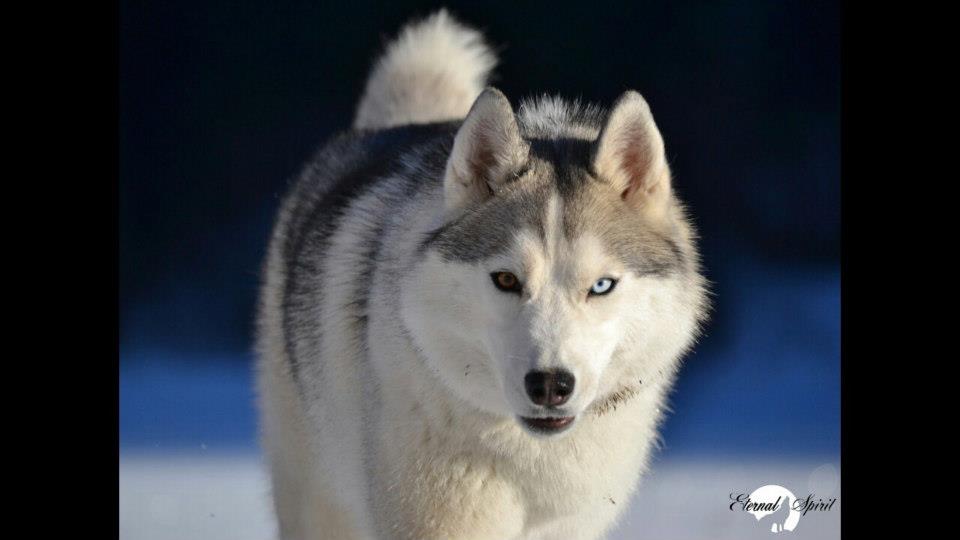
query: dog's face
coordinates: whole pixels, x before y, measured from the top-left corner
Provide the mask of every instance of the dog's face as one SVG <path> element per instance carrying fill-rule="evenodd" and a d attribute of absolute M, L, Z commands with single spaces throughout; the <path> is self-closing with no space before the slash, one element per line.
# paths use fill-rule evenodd
<path fill-rule="evenodd" d="M 499 93 L 481 95 L 457 136 L 444 183 L 449 218 L 423 245 L 422 260 L 403 287 L 403 318 L 423 356 L 454 394 L 481 410 L 514 417 L 532 433 L 550 435 L 567 431 L 588 408 L 623 389 L 636 391 L 644 379 L 667 370 L 693 338 L 701 307 L 695 253 L 685 224 L 669 191 L 669 172 L 655 152 L 663 152 L 658 133 L 651 144 L 652 121 L 639 127 L 626 121 L 647 122 L 645 103 L 622 103 L 607 117 L 606 124 L 626 123 L 626 131 L 590 133 L 589 126 L 569 126 L 586 136 L 546 139 L 520 134 L 512 110 Z"/>

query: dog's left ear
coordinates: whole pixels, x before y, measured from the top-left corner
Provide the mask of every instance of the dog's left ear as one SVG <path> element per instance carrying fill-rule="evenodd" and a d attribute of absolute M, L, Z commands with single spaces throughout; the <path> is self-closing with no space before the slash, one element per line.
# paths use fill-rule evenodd
<path fill-rule="evenodd" d="M 670 171 L 666 161 L 663 139 L 654 121 L 648 104 L 638 92 L 631 90 L 624 93 L 617 101 L 609 114 L 593 149 L 593 170 L 602 178 L 612 183 L 620 192 L 622 199 L 631 206 L 653 212 L 664 209 L 669 199 L 671 187 Z"/>

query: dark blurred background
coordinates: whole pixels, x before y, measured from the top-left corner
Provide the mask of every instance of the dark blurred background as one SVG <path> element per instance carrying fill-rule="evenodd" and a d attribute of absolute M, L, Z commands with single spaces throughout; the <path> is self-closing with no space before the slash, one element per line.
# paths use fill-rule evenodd
<path fill-rule="evenodd" d="M 608 105 L 626 88 L 638 89 L 650 103 L 665 140 L 678 192 L 688 204 L 701 233 L 706 274 L 713 282 L 715 309 L 705 336 L 682 371 L 664 433 L 664 453 L 678 455 L 759 454 L 777 456 L 800 454 L 839 455 L 840 10 L 837 2 L 810 1 L 698 2 L 369 2 L 174 2 L 123 1 L 120 6 L 120 435 L 123 448 L 166 451 L 194 447 L 255 448 L 251 340 L 259 270 L 279 199 L 306 159 L 327 137 L 349 126 L 369 68 L 383 46 L 405 22 L 446 5 L 457 18 L 482 29 L 501 55 L 494 82 L 514 102 L 537 93 L 553 93 Z"/>

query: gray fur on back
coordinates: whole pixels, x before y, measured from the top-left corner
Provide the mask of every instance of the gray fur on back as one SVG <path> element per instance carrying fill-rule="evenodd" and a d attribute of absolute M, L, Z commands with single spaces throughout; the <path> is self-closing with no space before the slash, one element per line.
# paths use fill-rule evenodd
<path fill-rule="evenodd" d="M 318 321 L 322 300 L 321 285 L 325 258 L 330 257 L 328 239 L 349 219 L 351 227 L 360 227 L 362 243 L 354 248 L 366 252 L 369 265 L 356 271 L 358 283 L 356 305 L 343 307 L 361 325 L 366 322 L 366 301 L 368 290 L 361 284 L 371 278 L 389 212 L 374 215 L 351 212 L 354 202 L 362 196 L 376 196 L 386 210 L 401 211 L 408 197 L 421 190 L 439 189 L 446 158 L 459 122 L 393 128 L 380 131 L 349 132 L 338 136 L 324 146 L 308 164 L 286 198 L 281 224 L 282 256 L 287 273 L 283 294 L 283 317 L 287 350 L 295 378 L 303 360 L 319 349 Z"/>

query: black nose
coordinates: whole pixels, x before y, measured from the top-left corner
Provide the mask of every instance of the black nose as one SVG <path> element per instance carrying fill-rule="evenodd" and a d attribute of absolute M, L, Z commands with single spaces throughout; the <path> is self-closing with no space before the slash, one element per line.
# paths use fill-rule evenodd
<path fill-rule="evenodd" d="M 573 392 L 575 381 L 574 375 L 565 370 L 554 370 L 552 371 L 531 371 L 527 373 L 524 380 L 526 392 L 534 404 L 544 406 L 556 406 L 564 404 Z"/>

